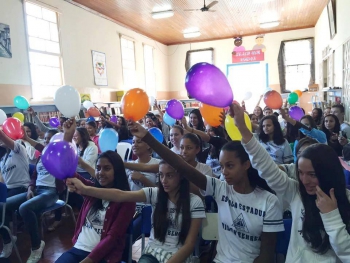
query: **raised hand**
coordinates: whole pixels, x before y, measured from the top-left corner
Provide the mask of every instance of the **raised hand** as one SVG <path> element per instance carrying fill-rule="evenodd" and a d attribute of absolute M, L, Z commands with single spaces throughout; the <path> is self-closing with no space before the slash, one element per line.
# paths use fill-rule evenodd
<path fill-rule="evenodd" d="M 337 204 L 337 200 L 334 194 L 334 188 L 330 189 L 330 191 L 329 196 L 323 192 L 319 186 L 316 186 L 316 193 L 317 197 L 316 201 L 316 205 L 319 209 L 321 213 L 328 213 L 338 208 Z"/>
<path fill-rule="evenodd" d="M 187 129 L 188 127 L 187 121 L 185 117 L 184 116 L 181 120 L 181 124 L 184 129 Z"/>
<path fill-rule="evenodd" d="M 146 135 L 148 131 L 144 128 L 138 123 L 134 122 L 136 121 L 129 120 L 128 123 L 128 127 L 133 136 L 135 136 L 141 139 L 142 138 Z"/>
<path fill-rule="evenodd" d="M 86 189 L 86 187 L 79 179 L 75 178 L 69 178 L 66 180 L 66 184 L 68 188 L 69 192 L 75 192 L 81 195 L 83 195 L 85 193 Z"/>
<path fill-rule="evenodd" d="M 244 116 L 244 111 L 243 107 L 242 107 L 235 103 L 233 103 L 230 107 L 229 115 L 230 113 L 231 117 L 233 117 L 235 121 L 235 125 L 239 128 L 239 127 L 243 127 L 246 126 Z"/>
<path fill-rule="evenodd" d="M 27 110 L 27 112 L 31 115 L 35 115 L 35 112 L 30 106 Z"/>

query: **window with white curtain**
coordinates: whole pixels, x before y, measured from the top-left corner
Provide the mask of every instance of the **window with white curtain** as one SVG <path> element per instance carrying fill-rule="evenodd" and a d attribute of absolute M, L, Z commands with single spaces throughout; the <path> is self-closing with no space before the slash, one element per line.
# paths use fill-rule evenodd
<path fill-rule="evenodd" d="M 134 88 L 138 86 L 136 71 L 135 49 L 134 41 L 127 39 L 122 36 L 121 39 L 121 45 L 122 65 L 123 75 L 124 89 L 127 90 L 131 88 Z"/>
<path fill-rule="evenodd" d="M 156 86 L 155 79 L 154 60 L 153 47 L 148 45 L 143 45 L 144 58 L 145 78 L 145 90 L 149 96 L 157 97 L 156 96 Z"/>
<path fill-rule="evenodd" d="M 62 75 L 62 59 L 60 49 L 58 22 L 58 14 L 54 11 L 30 2 L 26 2 L 25 4 L 27 28 L 27 34 L 29 50 L 29 56 L 33 98 L 36 99 L 52 98 L 58 88 L 63 84 Z"/>

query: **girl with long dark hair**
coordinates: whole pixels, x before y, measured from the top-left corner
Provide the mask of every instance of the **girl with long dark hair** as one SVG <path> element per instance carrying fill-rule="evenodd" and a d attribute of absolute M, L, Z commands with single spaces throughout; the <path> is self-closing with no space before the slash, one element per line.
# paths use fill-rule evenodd
<path fill-rule="evenodd" d="M 299 155 L 296 165 L 298 181 L 291 179 L 274 164 L 273 160 L 248 129 L 244 121 L 244 110 L 237 105 L 232 105 L 230 114 L 234 116 L 235 122 L 242 135 L 242 141 L 245 149 L 249 155 L 253 166 L 258 170 L 260 175 L 276 193 L 282 196 L 284 201 L 290 204 L 293 220 L 289 245 L 286 259 L 286 263 L 325 263 L 348 262 L 350 257 L 350 205 L 349 200 L 350 196 L 346 189 L 344 173 L 338 157 L 331 147 L 323 144 L 316 144 L 309 146 Z"/>
<path fill-rule="evenodd" d="M 262 108 L 260 106 L 256 106 L 254 109 L 253 113 L 256 117 L 257 115 L 258 121 L 259 122 L 260 122 L 264 116 L 264 114 Z"/>
<path fill-rule="evenodd" d="M 317 126 L 321 126 L 323 118 L 323 114 L 322 109 L 318 108 L 314 108 L 312 111 L 312 117 L 314 121 Z"/>
<path fill-rule="evenodd" d="M 99 147 L 99 135 L 97 133 L 97 125 L 95 121 L 88 121 L 90 122 L 86 122 L 85 126 L 82 128 L 86 128 L 88 133 L 90 137 L 90 140 L 93 141 L 98 148 L 98 154 L 102 153 Z"/>
<path fill-rule="evenodd" d="M 77 223 L 72 241 L 74 245 L 73 248 L 62 254 L 56 261 L 56 263 L 79 263 L 102 262 L 121 262 L 126 239 L 125 237 L 127 229 L 132 219 L 135 209 L 135 202 L 116 202 L 103 198 L 94 198 L 83 194 L 84 201 L 77 220 Z M 121 191 L 130 192 L 123 161 L 117 153 L 112 151 L 106 151 L 99 156 L 96 165 L 95 176 L 93 181 L 86 180 L 77 173 L 74 179 L 78 181 L 85 186 L 103 190 L 110 189 Z M 66 141 L 71 141 L 75 128 L 75 121 L 71 119 L 64 125 Z"/>
<path fill-rule="evenodd" d="M 152 228 L 149 241 L 138 263 L 160 263 L 183 262 L 187 263 L 191 262 L 191 258 L 202 220 L 205 216 L 202 200 L 197 196 L 190 193 L 189 187 L 189 183 L 178 171 L 162 160 L 159 165 L 159 179 L 160 183 L 158 188 L 154 187 L 147 187 L 137 191 L 131 191 L 127 192 L 113 189 L 100 189 L 93 187 L 88 187 L 82 184 L 77 179 L 68 179 L 67 184 L 70 190 L 75 191 L 82 194 L 116 202 L 142 202 L 152 205 L 153 209 L 152 218 Z"/>
<path fill-rule="evenodd" d="M 270 115 L 264 117 L 261 121 L 259 127 L 260 132 L 258 137 L 261 144 L 267 151 L 274 160 L 276 164 L 290 163 L 293 161 L 293 157 L 292 150 L 287 140 L 284 139 L 280 124 L 275 116 Z"/>
<path fill-rule="evenodd" d="M 33 140 L 37 141 L 39 137 L 34 124 L 30 122 L 25 122 L 23 125 L 24 132 L 26 133 L 27 137 L 32 139 Z M 36 149 L 29 143 L 26 140 L 22 139 L 24 145 L 26 149 L 30 164 L 36 164 L 37 160 Z"/>
<path fill-rule="evenodd" d="M 202 116 L 199 110 L 198 109 L 194 109 L 190 112 L 189 117 L 189 124 L 188 124 L 191 128 L 203 131 L 205 131 L 205 127 Z"/>
<path fill-rule="evenodd" d="M 339 141 L 338 138 L 343 135 L 341 135 L 340 123 L 338 118 L 334 115 L 332 114 L 328 114 L 324 119 L 321 128 L 322 131 L 326 134 L 328 145 L 334 149 L 338 156 L 342 156 L 342 152 L 343 146 Z"/>
<path fill-rule="evenodd" d="M 181 140 L 184 134 L 184 131 L 182 127 L 178 125 L 175 125 L 171 128 L 170 133 L 170 141 L 173 146 L 171 149 L 174 152 L 178 154 L 180 154 L 181 151 L 180 146 Z"/>
<path fill-rule="evenodd" d="M 220 162 L 225 179 L 224 181 L 205 175 L 196 169 L 166 147 L 160 144 L 155 138 L 137 123 L 130 121 L 129 127 L 131 132 L 153 147 L 161 157 L 202 191 L 205 195 L 213 196 L 218 206 L 218 224 L 219 238 L 215 262 L 261 262 L 272 262 L 274 257 L 274 250 L 276 239 L 276 232 L 283 231 L 282 211 L 278 199 L 271 191 L 264 180 L 259 177 L 257 171 L 252 168 L 248 156 L 240 142 L 229 142 L 222 149 L 220 155 Z"/>
<path fill-rule="evenodd" d="M 94 142 L 90 140 L 90 136 L 86 128 L 77 127 L 73 137 L 73 141 L 76 143 L 78 151 L 78 156 L 80 157 L 87 163 L 92 167 L 95 168 L 96 161 L 98 156 L 98 149 Z M 91 179 L 91 175 L 85 170 L 79 166 L 78 165 L 77 171 L 80 175 L 87 179 Z"/>

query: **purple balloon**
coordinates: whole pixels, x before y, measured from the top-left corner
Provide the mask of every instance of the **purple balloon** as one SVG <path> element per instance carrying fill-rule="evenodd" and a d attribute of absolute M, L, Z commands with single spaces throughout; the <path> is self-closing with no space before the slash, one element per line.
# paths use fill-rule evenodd
<path fill-rule="evenodd" d="M 58 118 L 56 117 L 52 117 L 51 119 L 50 117 L 49 123 L 51 127 L 57 128 L 60 124 L 60 122 Z"/>
<path fill-rule="evenodd" d="M 224 108 L 232 104 L 233 99 L 233 95 L 232 90 L 228 81 L 226 77 L 219 68 L 211 64 L 207 63 L 197 63 L 188 70 L 185 81 L 186 88 L 190 96 L 200 101 L 201 102 L 212 106 Z"/>
<path fill-rule="evenodd" d="M 294 120 L 298 121 L 305 115 L 302 109 L 298 106 L 292 106 L 289 110 L 289 114 Z"/>
<path fill-rule="evenodd" d="M 55 136 L 54 134 L 50 140 L 50 142 L 56 142 L 63 141 L 64 134 L 62 133 L 56 133 Z"/>
<path fill-rule="evenodd" d="M 118 116 L 113 115 L 110 117 L 110 121 L 114 123 L 117 123 L 118 118 L 116 117 Z"/>
<path fill-rule="evenodd" d="M 49 143 L 43 152 L 41 159 L 44 166 L 48 172 L 56 178 L 62 180 L 71 177 L 75 174 L 78 164 L 78 156 L 76 152 L 72 143 L 64 141 L 56 142 Z"/>
<path fill-rule="evenodd" d="M 179 120 L 183 118 L 184 114 L 184 109 L 183 105 L 179 100 L 173 99 L 167 102 L 165 109 L 166 113 L 168 113 L 168 115 L 174 119 L 175 119 Z"/>

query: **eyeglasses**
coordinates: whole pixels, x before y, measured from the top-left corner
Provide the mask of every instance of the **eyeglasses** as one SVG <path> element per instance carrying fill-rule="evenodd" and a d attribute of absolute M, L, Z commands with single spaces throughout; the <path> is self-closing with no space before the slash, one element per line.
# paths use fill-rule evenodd
<path fill-rule="evenodd" d="M 176 173 L 174 172 L 170 173 L 164 174 L 163 173 L 159 173 L 157 174 L 162 181 L 164 178 L 169 179 L 173 179 L 176 175 Z"/>

